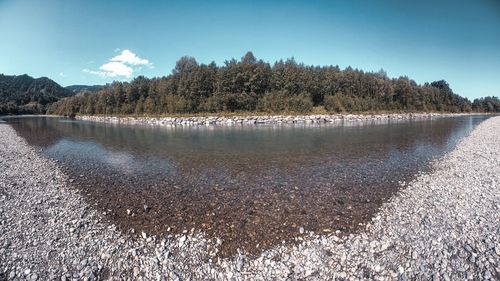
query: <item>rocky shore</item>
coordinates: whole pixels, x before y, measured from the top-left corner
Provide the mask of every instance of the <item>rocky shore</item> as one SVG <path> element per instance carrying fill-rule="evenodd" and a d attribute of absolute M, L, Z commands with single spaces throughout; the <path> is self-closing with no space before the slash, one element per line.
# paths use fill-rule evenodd
<path fill-rule="evenodd" d="M 42 156 L 25 142 L 9 125 L 0 124 L 0 256 L 0 280 L 261 280 L 500 280 L 500 133 L 500 117 L 492 117 L 482 123 L 450 153 L 433 163 L 433 173 L 419 175 L 400 192 L 382 207 L 365 229 L 356 234 L 340 237 L 335 234 L 317 235 L 301 227 L 300 232 L 308 234 L 293 245 L 282 244 L 255 257 L 241 252 L 230 258 L 220 260 L 217 255 L 220 239 L 211 239 L 194 230 L 175 236 L 167 234 L 159 238 L 143 233 L 139 239 L 132 238 L 104 220 L 103 215 L 90 206 L 56 163 Z"/>
<path fill-rule="evenodd" d="M 395 121 L 408 120 L 420 120 L 438 117 L 462 116 L 467 114 L 435 113 L 404 113 L 402 114 L 387 114 L 365 115 L 342 114 L 330 115 L 266 115 L 244 116 L 231 116 L 227 117 L 217 116 L 170 117 L 126 117 L 104 116 L 76 116 L 76 119 L 89 121 L 100 122 L 128 124 L 136 124 L 160 126 L 176 126 L 180 125 L 184 126 L 229 125 L 227 126 L 242 125 L 269 124 L 283 124 L 326 123 L 352 122 L 363 121 L 386 121 L 391 120 Z"/>

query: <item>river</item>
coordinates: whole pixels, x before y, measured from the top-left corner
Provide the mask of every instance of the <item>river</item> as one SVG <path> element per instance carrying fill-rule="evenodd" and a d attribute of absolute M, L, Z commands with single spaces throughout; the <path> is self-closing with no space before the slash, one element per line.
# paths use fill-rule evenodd
<path fill-rule="evenodd" d="M 254 254 L 284 241 L 294 240 L 304 232 L 349 234 L 355 231 L 367 223 L 380 206 L 401 188 L 400 182 L 408 182 L 420 172 L 427 172 L 431 167 L 430 162 L 451 150 L 457 142 L 488 116 L 475 115 L 415 121 L 395 121 L 310 125 L 202 126 L 153 127 L 149 126 L 108 124 L 51 117 L 10 117 L 4 119 L 30 144 L 40 149 L 41 153 L 58 162 L 61 168 L 70 178 L 70 182 L 113 223 L 127 232 L 133 228 L 137 234 L 143 231 L 150 234 L 180 233 L 194 229 L 222 239 L 222 255 L 231 255 L 239 248 Z"/>

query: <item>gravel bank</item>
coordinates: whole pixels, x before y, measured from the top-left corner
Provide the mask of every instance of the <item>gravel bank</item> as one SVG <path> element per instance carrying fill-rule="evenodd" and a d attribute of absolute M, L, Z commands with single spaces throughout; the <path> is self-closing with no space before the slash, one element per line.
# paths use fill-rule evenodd
<path fill-rule="evenodd" d="M 438 117 L 447 117 L 467 115 L 459 113 L 455 114 L 449 113 L 405 113 L 403 114 L 387 114 L 365 115 L 348 114 L 322 115 L 271 115 L 249 116 L 232 116 L 228 117 L 206 116 L 182 117 L 124 117 L 102 116 L 76 116 L 76 119 L 98 122 L 147 125 L 160 126 L 191 126 L 224 125 L 228 126 L 243 125 L 270 124 L 290 124 L 313 123 L 330 123 L 351 122 L 384 121 L 421 120 Z"/>
<path fill-rule="evenodd" d="M 0 280 L 63 280 L 84 279 L 149 280 L 153 279 L 178 280 L 262 280 L 277 279 L 340 280 L 344 279 L 407 280 L 432 280 L 500 279 L 500 133 L 500 117 L 493 117 L 482 123 L 449 154 L 434 163 L 434 172 L 420 175 L 396 196 L 386 203 L 363 232 L 345 237 L 311 235 L 296 246 L 285 245 L 266 251 L 258 257 L 250 257 L 241 253 L 230 259 L 221 260 L 215 257 L 219 242 L 207 239 L 200 233 L 187 233 L 177 236 L 153 237 L 143 234 L 143 239 L 133 239 L 118 231 L 114 226 L 103 223 L 102 215 L 91 208 L 71 185 L 55 163 L 41 156 L 22 139 L 8 125 L 0 124 L 0 249 Z"/>

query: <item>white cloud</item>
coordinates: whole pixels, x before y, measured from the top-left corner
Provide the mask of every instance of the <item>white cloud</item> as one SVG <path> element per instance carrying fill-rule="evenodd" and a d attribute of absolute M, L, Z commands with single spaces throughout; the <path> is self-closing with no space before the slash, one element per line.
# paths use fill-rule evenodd
<path fill-rule="evenodd" d="M 112 58 L 110 61 L 114 62 L 118 62 L 125 63 L 131 65 L 150 65 L 150 64 L 149 60 L 138 57 L 137 55 L 129 50 L 122 50 L 120 54 Z"/>
<path fill-rule="evenodd" d="M 112 61 L 102 65 L 99 69 L 103 72 L 106 73 L 106 76 L 111 77 L 123 76 L 129 78 L 131 77 L 133 73 L 133 69 L 125 64 L 124 63 Z"/>
<path fill-rule="evenodd" d="M 60 71 L 59 76 L 63 77 L 67 77 L 62 71 L 61 73 Z"/>
<path fill-rule="evenodd" d="M 81 71 L 88 73 L 100 76 L 104 78 L 132 78 L 134 71 L 141 71 L 143 66 L 148 66 L 149 68 L 153 68 L 152 64 L 148 59 L 141 58 L 131 51 L 126 49 L 127 50 L 122 50 L 120 54 L 112 58 L 106 63 L 100 66 L 98 70 L 94 70 L 84 69 Z M 115 52 L 120 51 L 118 48 Z"/>

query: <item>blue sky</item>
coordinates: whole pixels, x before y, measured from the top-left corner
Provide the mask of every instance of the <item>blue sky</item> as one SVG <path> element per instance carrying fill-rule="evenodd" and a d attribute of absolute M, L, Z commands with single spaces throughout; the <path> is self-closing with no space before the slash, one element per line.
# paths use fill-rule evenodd
<path fill-rule="evenodd" d="M 271 62 L 281 58 L 293 57 L 304 64 L 350 66 L 368 71 L 376 71 L 383 67 L 391 77 L 406 75 L 420 83 L 442 79 L 447 80 L 455 92 L 470 98 L 488 95 L 500 95 L 500 0 L 465 1 L 460 0 L 408 1 L 395 0 L 363 1 L 178 1 L 54 1 L 0 0 L 0 74 L 28 74 L 36 77 L 47 76 L 64 86 L 74 84 L 102 84 L 116 80 L 128 80 L 138 75 L 152 77 L 170 74 L 176 60 L 184 55 L 194 56 L 201 63 L 215 62 L 221 65 L 226 59 L 242 57 L 249 49 L 259 58 Z"/>

